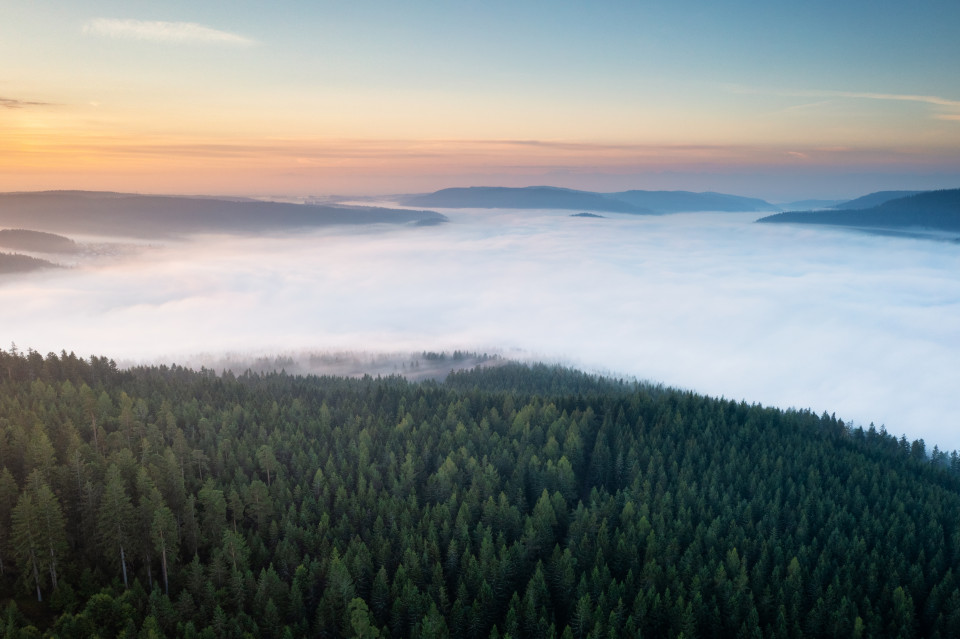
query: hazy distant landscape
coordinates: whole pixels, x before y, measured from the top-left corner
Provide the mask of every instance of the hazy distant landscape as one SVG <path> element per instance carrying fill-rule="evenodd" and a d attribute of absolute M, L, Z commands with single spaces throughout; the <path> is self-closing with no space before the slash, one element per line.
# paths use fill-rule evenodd
<path fill-rule="evenodd" d="M 285 205 L 282 219 L 250 225 L 245 202 L 216 201 L 211 217 L 206 199 L 162 199 L 201 212 L 163 234 L 137 213 L 153 199 L 127 195 L 132 206 L 86 210 L 83 228 L 110 234 L 70 238 L 20 229 L 0 239 L 25 252 L 70 247 L 71 268 L 0 274 L 3 327 L 23 345 L 0 349 L 0 548 L 14 562 L 0 577 L 8 628 L 43 628 L 47 637 L 121 636 L 121 626 L 173 637 L 259 636 L 499 636 L 550 636 L 550 627 L 564 627 L 563 636 L 764 636 L 863 635 L 948 636 L 960 621 L 960 590 L 953 582 L 955 521 L 960 495 L 955 366 L 960 357 L 960 252 L 956 243 L 867 233 L 851 224 L 815 223 L 757 224 L 757 212 L 710 211 L 659 215 L 528 208 L 447 208 L 434 212 L 368 208 L 348 223 L 302 224 L 312 207 Z M 79 223 L 53 205 L 37 218 L 59 231 Z M 895 198 L 863 212 L 887 207 L 891 234 L 910 208 Z M 835 610 L 826 603 L 842 592 L 847 603 Z"/>
<path fill-rule="evenodd" d="M 0 194 L 0 225 L 46 232 L 147 239 L 169 238 L 191 233 L 254 233 L 294 231 L 339 224 L 370 224 L 379 223 L 398 224 L 442 221 L 442 215 L 424 211 L 401 211 L 370 207 L 342 207 L 206 198 L 77 191 L 52 191 L 48 192 Z"/>
<path fill-rule="evenodd" d="M 552 187 L 535 186 L 523 188 L 485 187 L 455 188 L 445 189 L 429 194 L 401 196 L 398 203 L 413 206 L 467 208 L 538 209 L 586 209 L 598 211 L 643 214 L 658 214 L 703 211 L 717 211 L 736 212 L 777 210 L 774 206 L 760 199 L 716 193 L 695 193 L 684 191 L 650 191 L 634 190 L 617 193 L 597 193 Z"/>
<path fill-rule="evenodd" d="M 21 273 L 25 273 L 37 270 L 52 268 L 57 268 L 56 264 L 47 260 L 16 253 L 8 253 L 0 252 L 0 274 Z"/>
<path fill-rule="evenodd" d="M 955 247 L 926 241 L 857 234 L 827 226 L 754 224 L 757 213 L 678 213 L 654 216 L 605 211 L 603 218 L 573 217 L 563 209 L 453 208 L 430 212 L 380 208 L 348 209 L 256 204 L 284 214 L 270 219 L 270 235 L 253 235 L 251 204 L 210 200 L 87 194 L 23 194 L 34 217 L 17 216 L 10 196 L 0 196 L 0 222 L 63 231 L 74 229 L 155 239 L 126 253 L 83 257 L 68 271 L 39 271 L 31 278 L 0 281 L 0 299 L 7 311 L 6 325 L 20 342 L 38 350 L 108 353 L 125 361 L 208 362 L 230 352 L 240 359 L 309 351 L 406 352 L 466 350 L 544 359 L 766 404 L 826 410 L 858 423 L 873 423 L 951 448 L 960 446 L 954 427 L 952 364 L 960 355 L 957 296 L 960 291 L 960 255 Z M 146 215 L 162 204 L 169 207 L 170 232 L 158 233 Z M 949 219 L 955 191 L 933 193 L 942 219 Z M 332 224 L 326 215 L 361 216 L 352 224 Z M 842 217 L 849 213 L 837 211 L 785 215 Z M 441 226 L 408 226 L 423 220 L 449 220 Z M 371 374 L 406 371 L 370 366 Z M 108 202 L 102 210 L 89 203 Z"/>
<path fill-rule="evenodd" d="M 904 193 L 890 192 L 873 194 L 829 209 L 810 211 L 785 212 L 761 218 L 759 222 L 776 223 L 822 224 L 873 229 L 952 232 L 960 234 L 960 189 L 918 193 L 908 192 Z"/>
<path fill-rule="evenodd" d="M 23 229 L 0 229 L 0 248 L 16 249 L 50 254 L 55 253 L 69 254 L 77 252 L 80 248 L 73 240 L 57 234 Z"/>

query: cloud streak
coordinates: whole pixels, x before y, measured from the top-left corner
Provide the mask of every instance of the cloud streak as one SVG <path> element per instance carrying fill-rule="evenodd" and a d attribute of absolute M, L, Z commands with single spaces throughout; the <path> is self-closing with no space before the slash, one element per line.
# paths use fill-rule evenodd
<path fill-rule="evenodd" d="M 0 97 L 0 108 L 17 109 L 36 106 L 50 106 L 50 103 L 35 101 L 30 101 L 10 98 Z"/>
<path fill-rule="evenodd" d="M 951 99 L 933 95 L 888 93 L 884 92 L 869 92 L 822 90 L 771 91 L 754 87 L 734 86 L 727 86 L 728 90 L 734 93 L 757 95 L 773 95 L 781 97 L 821 98 L 838 99 L 903 102 L 910 102 L 945 108 L 953 113 L 943 114 L 934 114 L 932 118 L 943 120 L 960 120 L 960 100 Z M 787 110 L 803 110 L 827 105 L 830 101 L 821 101 L 817 103 L 797 105 L 788 108 Z"/>
<path fill-rule="evenodd" d="M 943 98 L 938 96 L 906 94 L 863 92 L 829 91 L 812 91 L 810 92 L 799 92 L 794 95 L 809 96 L 821 96 L 857 99 L 916 102 L 939 106 L 943 106 L 955 109 L 960 109 L 960 101 Z"/>
<path fill-rule="evenodd" d="M 209 44 L 243 46 L 254 45 L 255 41 L 244 36 L 189 22 L 146 21 L 131 19 L 95 18 L 86 22 L 82 29 L 85 34 L 111 38 L 175 44 Z"/>
<path fill-rule="evenodd" d="M 592 171 L 598 167 L 649 170 L 696 166 L 711 166 L 725 169 L 736 166 L 768 166 L 782 162 L 786 153 L 803 153 L 826 166 L 884 165 L 894 161 L 922 164 L 955 157 L 953 150 L 862 146 L 830 147 L 823 146 L 718 144 L 711 145 L 600 144 L 551 141 L 444 139 L 439 140 L 280 138 L 243 139 L 164 138 L 106 136 L 69 138 L 59 133 L 46 137 L 31 132 L 31 140 L 48 142 L 50 150 L 89 157 L 120 158 L 155 158 L 176 165 L 184 158 L 208 158 L 212 160 L 259 159 L 265 165 L 275 162 L 286 162 L 292 169 L 297 165 L 374 168 L 392 166 L 423 174 L 424 167 L 442 167 L 445 173 L 478 167 L 509 169 Z"/>

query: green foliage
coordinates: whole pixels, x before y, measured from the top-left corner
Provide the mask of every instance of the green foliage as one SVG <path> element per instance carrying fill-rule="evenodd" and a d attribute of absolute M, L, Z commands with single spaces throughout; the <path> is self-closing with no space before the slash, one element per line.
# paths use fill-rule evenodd
<path fill-rule="evenodd" d="M 829 415 L 775 410 L 549 367 L 506 365 L 452 374 L 445 383 L 242 374 L 155 367 L 118 371 L 109 360 L 0 351 L 0 599 L 18 598 L 0 622 L 0 636 L 285 637 L 484 637 L 951 636 L 960 625 L 960 457 L 870 429 L 852 429 Z M 28 608 L 32 593 L 45 600 Z"/>
<path fill-rule="evenodd" d="M 110 563 L 118 566 L 123 577 L 124 586 L 128 584 L 127 568 L 128 558 L 132 546 L 135 511 L 119 467 L 112 463 L 107 470 L 106 481 L 97 516 L 97 530 L 104 557 Z"/>
<path fill-rule="evenodd" d="M 19 498 L 11 514 L 11 541 L 14 555 L 25 583 L 31 583 L 35 589 L 38 601 L 42 601 L 42 591 L 46 588 L 48 572 L 50 589 L 56 589 L 58 584 L 58 567 L 67 549 L 65 522 L 57 498 L 36 469 L 29 477 L 26 488 Z"/>

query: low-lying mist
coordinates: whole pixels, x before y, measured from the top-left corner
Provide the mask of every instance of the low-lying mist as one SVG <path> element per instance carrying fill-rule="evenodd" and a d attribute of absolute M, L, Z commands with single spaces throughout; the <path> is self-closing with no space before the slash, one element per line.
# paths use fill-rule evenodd
<path fill-rule="evenodd" d="M 0 279 L 0 334 L 21 348 L 106 355 L 127 363 L 216 361 L 216 357 L 271 357 L 279 353 L 469 351 L 525 354 L 590 370 L 634 377 L 749 402 L 830 412 L 857 424 L 885 424 L 888 430 L 950 449 L 960 448 L 956 394 L 960 356 L 960 246 L 952 243 L 878 236 L 836 229 L 752 224 L 757 214 L 685 214 L 657 217 L 606 214 L 605 218 L 571 217 L 569 211 L 444 210 L 451 223 L 432 227 L 326 228 L 294 236 L 244 237 L 207 235 L 105 253 L 68 269 Z"/>

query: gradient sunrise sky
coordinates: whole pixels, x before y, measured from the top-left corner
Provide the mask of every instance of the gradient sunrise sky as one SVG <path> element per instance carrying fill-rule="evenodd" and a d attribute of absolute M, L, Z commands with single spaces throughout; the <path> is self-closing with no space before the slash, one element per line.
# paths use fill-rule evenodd
<path fill-rule="evenodd" d="M 726 191 L 781 201 L 806 197 L 852 197 L 871 190 L 960 187 L 960 2 L 807 1 L 681 2 L 365 1 L 85 1 L 0 0 L 0 187 L 2 191 L 77 188 L 146 192 L 267 195 L 382 194 L 432 190 L 451 186 L 544 184 L 600 190 L 651 188 Z"/>

